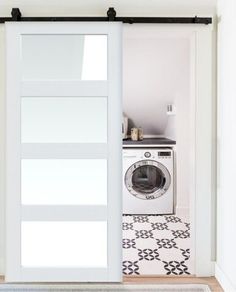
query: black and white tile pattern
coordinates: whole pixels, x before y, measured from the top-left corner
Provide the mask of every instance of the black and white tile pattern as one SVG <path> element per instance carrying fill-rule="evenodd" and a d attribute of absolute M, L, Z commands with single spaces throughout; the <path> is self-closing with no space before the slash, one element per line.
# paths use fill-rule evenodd
<path fill-rule="evenodd" d="M 123 215 L 123 275 L 188 275 L 192 274 L 192 265 L 190 247 L 190 224 L 177 216 L 157 215 Z"/>

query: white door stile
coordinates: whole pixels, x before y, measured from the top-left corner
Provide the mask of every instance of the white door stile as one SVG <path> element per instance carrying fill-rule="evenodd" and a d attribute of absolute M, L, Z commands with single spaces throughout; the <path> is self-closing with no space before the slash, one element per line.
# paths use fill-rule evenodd
<path fill-rule="evenodd" d="M 7 51 L 7 195 L 6 218 L 7 223 L 6 246 L 6 282 L 32 282 L 36 281 L 53 282 L 79 281 L 84 282 L 118 282 L 122 280 L 121 228 L 122 220 L 121 183 L 122 179 L 121 174 L 122 152 L 121 121 L 121 23 L 89 23 L 6 23 Z M 101 205 L 21 205 L 21 159 L 107 159 L 107 206 Z M 22 66 L 21 35 L 42 35 L 44 34 L 51 35 L 106 34 L 108 39 L 107 81 L 53 80 L 22 80 Z M 21 143 L 21 98 L 34 98 L 36 97 L 44 98 L 71 97 L 102 98 L 107 97 L 107 143 Z M 78 267 L 26 267 L 21 265 L 21 225 L 23 221 L 27 222 L 46 221 L 56 222 L 83 221 L 107 222 L 107 267 L 81 267 L 78 262 Z"/>
<path fill-rule="evenodd" d="M 21 211 L 20 206 L 21 202 L 20 201 L 19 191 L 21 186 L 20 177 L 20 171 L 21 167 L 20 158 L 21 153 L 20 152 L 20 110 L 19 112 L 20 104 L 20 74 L 21 70 L 20 45 L 20 36 L 16 28 L 16 31 L 9 31 L 6 35 L 6 55 L 8 66 L 15 69 L 15 75 L 7 67 L 6 76 L 6 140 L 6 215 L 6 279 L 8 274 L 9 276 L 16 281 L 21 281 L 21 276 L 19 268 L 21 263 L 20 252 L 20 244 L 16 245 L 12 249 L 12 245 L 16 242 L 20 243 L 21 233 L 20 224 Z"/>
<path fill-rule="evenodd" d="M 116 135 L 120 132 L 120 126 L 122 123 L 122 103 L 119 97 L 122 96 L 122 79 L 119 84 L 116 80 L 116 75 L 122 76 L 122 51 L 118 49 L 122 44 L 122 26 L 109 26 L 110 37 L 108 40 L 108 45 L 111 49 L 108 52 L 108 64 L 111 64 L 108 68 L 109 81 L 108 88 L 111 101 L 108 105 L 108 121 L 110 121 L 108 127 L 108 137 L 111 137 L 111 142 L 108 146 L 108 193 L 112 193 L 116 190 L 117 194 L 122 194 L 122 172 L 118 171 L 122 168 L 122 140 L 121 135 L 117 141 Z M 121 198 L 114 195 L 109 197 L 112 208 L 108 208 L 108 232 L 112 236 L 107 240 L 109 241 L 108 246 L 108 265 L 116 267 L 122 267 L 122 250 L 121 246 L 122 232 L 122 195 Z M 122 269 L 109 269 L 109 281 L 113 281 L 113 280 L 118 272 L 121 280 L 123 276 Z M 117 221 L 118 223 L 117 229 L 113 229 Z M 116 116 L 117 121 L 112 117 Z"/>

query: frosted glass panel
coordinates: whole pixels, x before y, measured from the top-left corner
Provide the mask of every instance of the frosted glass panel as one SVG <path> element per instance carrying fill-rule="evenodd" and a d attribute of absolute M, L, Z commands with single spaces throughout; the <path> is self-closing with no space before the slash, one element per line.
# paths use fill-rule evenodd
<path fill-rule="evenodd" d="M 43 98 L 21 98 L 21 135 L 22 143 L 106 143 L 107 139 L 107 98 L 98 98 L 94 97 L 88 98 L 56 98 L 45 97 Z"/>
<path fill-rule="evenodd" d="M 107 35 L 65 35 L 22 35 L 22 57 L 23 79 L 28 80 L 66 80 L 70 79 L 83 80 L 107 80 Z"/>
<path fill-rule="evenodd" d="M 23 159 L 21 166 L 21 192 L 22 204 L 37 205 L 96 205 L 107 205 L 107 161 L 103 159 L 85 159 L 81 160 L 77 159 Z"/>
<path fill-rule="evenodd" d="M 21 247 L 21 264 L 25 267 L 107 267 L 107 223 L 103 221 L 99 222 L 89 221 L 91 222 L 72 222 L 22 222 Z"/>

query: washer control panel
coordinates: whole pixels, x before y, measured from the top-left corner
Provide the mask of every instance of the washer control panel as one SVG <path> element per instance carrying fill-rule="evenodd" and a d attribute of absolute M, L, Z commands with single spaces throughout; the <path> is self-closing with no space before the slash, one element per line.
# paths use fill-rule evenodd
<path fill-rule="evenodd" d="M 171 158 L 171 151 L 159 151 L 158 153 L 158 157 L 161 158 Z"/>

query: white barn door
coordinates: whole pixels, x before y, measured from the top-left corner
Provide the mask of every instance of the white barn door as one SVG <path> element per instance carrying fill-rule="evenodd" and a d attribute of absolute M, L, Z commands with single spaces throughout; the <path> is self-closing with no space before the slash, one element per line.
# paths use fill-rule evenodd
<path fill-rule="evenodd" d="M 18 282 L 49 281 L 115 282 L 122 280 L 121 257 L 121 160 L 121 23 L 36 23 L 27 23 L 6 23 L 7 55 L 7 207 L 6 211 L 7 229 L 7 238 L 6 281 Z"/>

